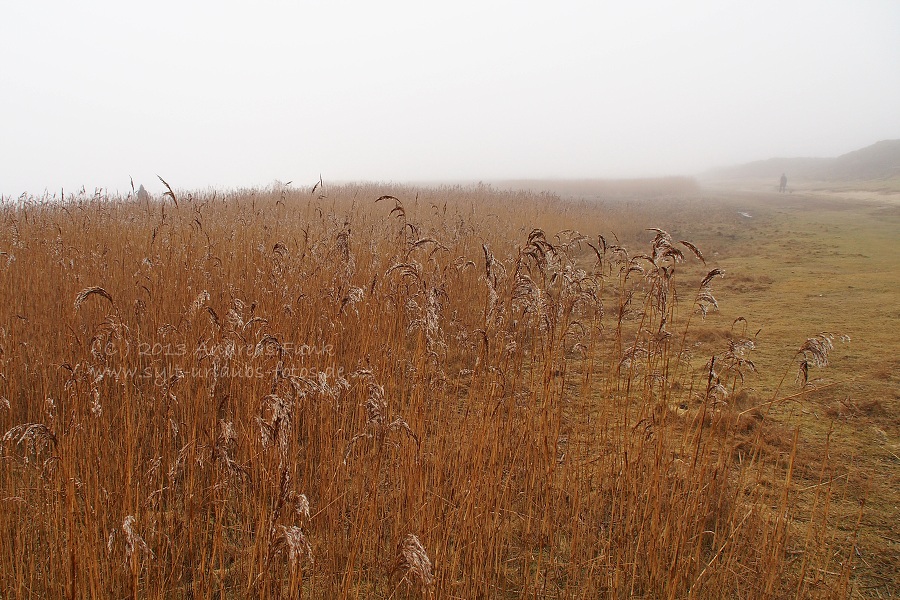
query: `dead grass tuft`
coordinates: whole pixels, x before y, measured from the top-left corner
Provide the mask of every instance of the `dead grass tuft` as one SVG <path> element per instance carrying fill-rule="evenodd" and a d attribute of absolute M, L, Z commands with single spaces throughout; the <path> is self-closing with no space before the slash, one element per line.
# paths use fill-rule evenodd
<path fill-rule="evenodd" d="M 176 196 L 170 186 L 164 199 L 73 197 L 61 204 L 26 202 L 0 205 L 0 247 L 16 258 L 0 270 L 0 449 L 0 590 L 11 597 L 611 598 L 794 597 L 815 568 L 821 598 L 845 592 L 854 560 L 851 525 L 839 538 L 824 494 L 813 507 L 806 479 L 828 475 L 823 446 L 776 416 L 800 408 L 812 382 L 788 398 L 759 391 L 761 341 L 741 318 L 721 314 L 712 284 L 724 275 L 715 252 L 690 241 L 673 214 L 651 230 L 633 214 L 637 200 L 600 212 L 595 203 L 487 187 L 322 186 L 311 186 Z M 824 333 L 807 341 L 796 355 L 805 368 L 826 366 L 835 337 Z M 801 568 L 792 552 L 807 541 L 815 561 Z M 878 416 L 879 406 L 856 401 L 853 414 Z M 74 313 L 64 301 L 88 281 L 105 282 L 77 293 Z M 671 192 L 694 189 L 690 181 L 667 181 Z M 94 295 L 109 302 L 107 314 L 88 305 Z M 649 188 L 622 184 L 629 195 Z"/>

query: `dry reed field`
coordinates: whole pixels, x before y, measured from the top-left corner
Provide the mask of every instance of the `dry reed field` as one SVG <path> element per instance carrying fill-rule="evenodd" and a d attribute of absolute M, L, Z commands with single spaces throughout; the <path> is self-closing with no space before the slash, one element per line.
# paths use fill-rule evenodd
<path fill-rule="evenodd" d="M 840 598 L 858 594 L 861 505 L 837 528 L 831 506 L 854 478 L 832 478 L 833 452 L 803 453 L 800 424 L 778 415 L 801 394 L 813 394 L 841 335 L 811 329 L 788 343 L 765 395 L 754 389 L 757 318 L 721 317 L 728 298 L 722 264 L 698 239 L 641 219 L 639 209 L 489 188 L 350 185 L 190 195 L 173 192 L 151 200 L 82 195 L 59 201 L 25 197 L 0 208 L 0 598 Z"/>

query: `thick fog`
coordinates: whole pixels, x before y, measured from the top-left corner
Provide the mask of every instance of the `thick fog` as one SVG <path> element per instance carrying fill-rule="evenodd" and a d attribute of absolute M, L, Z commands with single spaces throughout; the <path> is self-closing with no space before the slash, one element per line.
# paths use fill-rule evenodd
<path fill-rule="evenodd" d="M 329 1 L 291 2 L 132 2 L 8 0 L 0 11 L 0 194 L 103 188 L 130 191 L 129 177 L 158 193 L 157 173 L 179 189 L 265 185 L 277 179 L 301 184 L 345 180 L 412 181 L 523 178 L 637 177 L 696 173 L 712 167 L 778 156 L 833 156 L 900 135 L 900 5 L 897 1 L 697 2 L 351 2 Z"/>

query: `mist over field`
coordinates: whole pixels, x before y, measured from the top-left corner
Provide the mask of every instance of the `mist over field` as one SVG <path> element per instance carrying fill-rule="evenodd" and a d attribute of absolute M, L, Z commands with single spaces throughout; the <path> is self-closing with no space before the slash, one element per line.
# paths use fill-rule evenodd
<path fill-rule="evenodd" d="M 900 139 L 900 37 L 900 5 L 894 2 L 760 2 L 738 6 L 707 2 L 603 4 L 573 1 L 556 4 L 459 2 L 437 8 L 411 2 L 302 4 L 216 2 L 127 5 L 92 0 L 85 2 L 8 3 L 3 9 L 3 34 L 0 38 L 0 195 L 103 189 L 129 191 L 129 175 L 156 193 L 164 191 L 155 174 L 183 189 L 265 186 L 274 180 L 313 183 L 322 175 L 327 181 L 395 181 L 642 177 L 697 174 L 712 168 L 774 157 L 834 157 L 884 139 Z"/>
<path fill-rule="evenodd" d="M 900 280 L 900 4 L 892 1 L 715 3 L 479 2 L 147 2 L 5 2 L 0 22 L 0 598 L 374 598 L 817 600 L 900 597 L 900 346 L 896 334 Z"/>

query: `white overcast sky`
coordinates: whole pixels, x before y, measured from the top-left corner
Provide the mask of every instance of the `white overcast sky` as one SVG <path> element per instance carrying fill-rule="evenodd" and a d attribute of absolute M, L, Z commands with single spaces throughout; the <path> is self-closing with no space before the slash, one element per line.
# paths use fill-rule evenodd
<path fill-rule="evenodd" d="M 835 156 L 884 139 L 900 138 L 900 2 L 894 0 L 578 2 L 412 1 L 97 1 L 0 0 L 0 194 L 100 188 L 127 191 L 130 175 L 153 191 L 161 189 L 156 173 L 181 190 L 266 185 L 277 179 L 307 185 L 319 179 L 388 181 L 568 177 L 621 177 L 691 174 L 713 167 L 775 156 Z"/>

